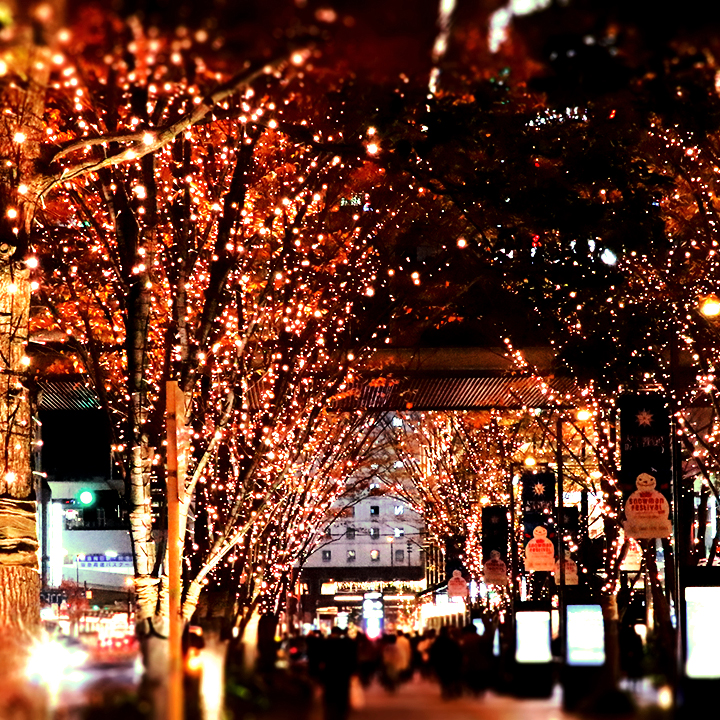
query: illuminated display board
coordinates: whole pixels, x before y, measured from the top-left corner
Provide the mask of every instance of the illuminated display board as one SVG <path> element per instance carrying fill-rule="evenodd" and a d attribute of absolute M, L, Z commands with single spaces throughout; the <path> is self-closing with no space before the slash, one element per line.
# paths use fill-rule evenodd
<path fill-rule="evenodd" d="M 685 592 L 686 610 L 687 644 L 686 673 L 689 678 L 702 679 L 720 679 L 720 654 L 717 649 L 720 645 L 720 625 L 717 621 L 717 612 L 720 605 L 720 587 L 686 587 Z"/>
<path fill-rule="evenodd" d="M 549 611 L 517 611 L 516 616 L 516 649 L 515 656 L 516 662 L 529 664 L 548 663 L 552 661 L 551 642 L 551 617 Z"/>
<path fill-rule="evenodd" d="M 600 605 L 587 604 L 567 605 L 567 664 L 571 666 L 602 666 L 605 662 L 605 649 L 604 626 L 602 610 Z"/>

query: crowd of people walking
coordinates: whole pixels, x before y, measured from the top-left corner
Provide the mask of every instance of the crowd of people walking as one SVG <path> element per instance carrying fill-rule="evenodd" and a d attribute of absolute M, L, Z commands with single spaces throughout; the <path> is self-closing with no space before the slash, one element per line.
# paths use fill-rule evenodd
<path fill-rule="evenodd" d="M 345 630 L 335 626 L 327 637 L 316 630 L 305 638 L 305 653 L 309 675 L 322 689 L 326 720 L 345 720 L 351 708 L 361 705 L 363 692 L 376 678 L 390 694 L 402 684 L 411 680 L 416 672 L 425 678 L 438 680 L 442 698 L 451 699 L 466 693 L 478 696 L 488 687 L 491 668 L 492 648 L 487 634 L 480 635 L 474 625 L 470 624 L 460 628 L 443 626 L 439 632 L 429 629 L 421 635 L 402 632 L 387 633 L 374 641 L 358 630 L 352 639 Z"/>

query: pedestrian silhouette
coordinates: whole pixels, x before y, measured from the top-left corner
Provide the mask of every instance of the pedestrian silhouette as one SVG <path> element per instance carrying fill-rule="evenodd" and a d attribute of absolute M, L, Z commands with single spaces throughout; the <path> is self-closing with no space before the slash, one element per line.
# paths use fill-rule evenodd
<path fill-rule="evenodd" d="M 328 639 L 323 640 L 321 668 L 321 679 L 323 687 L 323 701 L 325 713 L 325 720 L 347 720 L 350 708 L 350 684 L 351 676 L 356 672 L 357 660 L 356 645 L 341 628 L 334 626 Z"/>

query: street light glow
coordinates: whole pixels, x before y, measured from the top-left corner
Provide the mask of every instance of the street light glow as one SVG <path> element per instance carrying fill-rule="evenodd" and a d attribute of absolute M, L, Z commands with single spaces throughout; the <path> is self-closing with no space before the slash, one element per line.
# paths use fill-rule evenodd
<path fill-rule="evenodd" d="M 720 299 L 715 296 L 709 296 L 711 297 L 704 298 L 701 303 L 699 308 L 702 315 L 706 317 L 717 317 L 720 313 Z"/>

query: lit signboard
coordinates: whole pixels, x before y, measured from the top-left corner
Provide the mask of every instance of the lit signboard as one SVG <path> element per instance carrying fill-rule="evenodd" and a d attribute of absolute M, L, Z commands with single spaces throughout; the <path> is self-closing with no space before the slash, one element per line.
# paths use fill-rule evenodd
<path fill-rule="evenodd" d="M 602 666 L 605 662 L 605 639 L 603 615 L 601 606 L 592 604 L 567 605 L 567 624 L 566 628 L 567 640 L 567 665 L 572 666 Z"/>
<path fill-rule="evenodd" d="M 704 679 L 715 679 L 720 678 L 720 655 L 717 650 L 720 645 L 720 626 L 717 621 L 717 612 L 720 605 L 720 587 L 686 587 L 685 592 L 686 610 L 687 644 L 686 673 L 689 678 Z"/>
<path fill-rule="evenodd" d="M 549 611 L 517 611 L 516 616 L 516 643 L 515 660 L 519 663 L 531 664 L 548 663 L 552 661 L 551 642 L 551 619 Z"/>
<path fill-rule="evenodd" d="M 371 639 L 376 639 L 382 634 L 382 630 L 384 614 L 384 603 L 382 594 L 379 592 L 369 592 L 364 594 L 363 599 L 362 608 L 366 631 L 367 636 Z"/>

